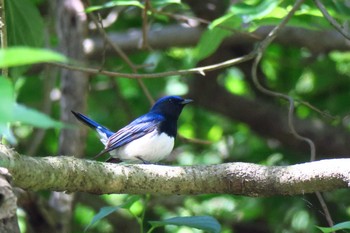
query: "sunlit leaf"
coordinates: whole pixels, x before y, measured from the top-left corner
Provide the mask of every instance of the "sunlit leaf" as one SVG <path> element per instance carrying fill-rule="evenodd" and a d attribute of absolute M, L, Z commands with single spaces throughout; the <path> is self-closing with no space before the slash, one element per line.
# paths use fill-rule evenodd
<path fill-rule="evenodd" d="M 0 50 L 0 68 L 32 64 L 36 63 L 45 62 L 64 62 L 67 60 L 65 56 L 50 50 L 33 48 L 27 47 L 13 47 L 9 48 Z"/>
<path fill-rule="evenodd" d="M 235 22 L 238 20 L 233 13 L 229 13 L 224 15 L 223 16 L 216 19 L 207 27 L 210 29 L 212 29 L 219 26 L 228 26 L 226 27 L 230 28 L 233 26 L 229 24 L 233 21 L 235 25 Z"/>
<path fill-rule="evenodd" d="M 24 106 L 19 104 L 15 104 L 14 107 L 14 113 L 12 121 L 17 121 L 37 127 L 44 128 L 60 128 L 64 126 L 61 122 L 54 120 L 48 116 L 34 109 L 28 108 Z"/>
<path fill-rule="evenodd" d="M 215 52 L 224 39 L 233 34 L 234 30 L 238 29 L 242 21 L 241 18 L 231 14 L 229 14 L 215 20 L 209 25 L 207 30 L 202 34 L 201 38 L 194 51 L 194 55 L 197 60 L 201 60 L 209 56 Z"/>
<path fill-rule="evenodd" d="M 12 144 L 16 144 L 16 139 L 14 136 L 9 123 L 12 119 L 13 115 L 13 107 L 15 103 L 13 86 L 10 80 L 4 77 L 0 76 L 0 91 L 1 95 L 0 104 L 0 136 L 2 136 L 8 141 Z"/>
<path fill-rule="evenodd" d="M 329 12 L 334 6 L 335 12 L 333 15 L 333 17 L 341 18 L 344 20 L 348 20 L 350 17 L 349 18 L 350 13 L 350 9 L 346 1 L 329 1 L 324 2 L 324 4 Z"/>
<path fill-rule="evenodd" d="M 330 233 L 336 231 L 348 229 L 350 229 L 350 221 L 345 221 L 347 222 L 344 222 L 337 224 L 332 227 L 318 227 L 317 225 L 317 228 L 321 230 L 324 233 Z"/>
<path fill-rule="evenodd" d="M 0 104 L 0 123 L 6 123 L 12 119 L 13 111 L 13 106 L 15 102 L 14 95 L 14 91 L 13 86 L 10 80 L 4 77 L 0 76 L 0 91 L 1 95 Z"/>
<path fill-rule="evenodd" d="M 181 1 L 179 0 L 151 0 L 151 3 L 152 7 L 158 8 L 159 7 L 165 7 L 172 4 L 181 4 Z"/>
<path fill-rule="evenodd" d="M 124 1 L 114 0 L 116 1 L 111 1 L 106 3 L 102 5 L 88 7 L 86 10 L 86 12 L 90 13 L 91 12 L 99 10 L 113 7 L 118 6 L 133 6 L 141 8 L 145 8 L 143 7 L 145 6 L 138 1 Z"/>
<path fill-rule="evenodd" d="M 4 137 L 8 142 L 12 144 L 16 144 L 17 142 L 17 141 L 12 131 L 9 123 L 0 122 L 0 136 Z"/>
<path fill-rule="evenodd" d="M 137 201 L 141 199 L 141 196 L 137 195 L 131 195 L 133 196 L 129 196 L 125 202 L 121 205 L 120 204 L 120 208 L 127 209 L 128 209 Z"/>
<path fill-rule="evenodd" d="M 279 2 L 280 1 L 272 0 L 265 0 L 261 1 L 258 1 L 258 4 L 250 5 L 243 2 L 239 4 L 233 4 L 230 11 L 236 15 L 246 16 L 245 21 L 248 21 L 247 16 L 250 20 L 256 18 L 265 16 L 269 14 L 271 12 L 278 6 Z"/>
<path fill-rule="evenodd" d="M 221 230 L 221 226 L 218 221 L 214 218 L 210 216 L 191 216 L 187 217 L 176 217 L 168 219 L 161 221 L 149 221 L 150 224 L 155 227 L 163 226 L 168 225 L 185 226 L 199 229 L 212 233 L 219 233 Z"/>

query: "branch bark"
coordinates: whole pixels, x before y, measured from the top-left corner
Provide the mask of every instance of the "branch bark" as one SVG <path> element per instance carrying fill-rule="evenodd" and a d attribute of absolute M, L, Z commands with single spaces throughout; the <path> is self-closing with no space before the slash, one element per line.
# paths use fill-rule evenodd
<path fill-rule="evenodd" d="M 17 208 L 17 199 L 9 182 L 10 179 L 11 181 L 11 176 L 8 172 L 8 170 L 4 168 L 0 168 L 0 232 L 5 233 L 15 233 L 20 232 L 19 229 L 16 212 Z"/>
<path fill-rule="evenodd" d="M 333 159 L 288 166 L 266 166 L 247 163 L 231 163 L 215 165 L 183 166 L 139 165 L 124 165 L 104 163 L 65 156 L 36 158 L 20 155 L 0 144 L 0 166 L 8 169 L 13 177 L 15 185 L 26 190 L 50 190 L 72 192 L 85 192 L 97 194 L 116 193 L 142 194 L 146 193 L 155 194 L 181 194 L 188 195 L 197 194 L 220 193 L 251 196 L 294 195 L 345 188 L 350 188 L 350 159 Z"/>
<path fill-rule="evenodd" d="M 317 54 L 322 53 L 326 53 L 333 50 L 348 51 L 350 47 L 348 41 L 335 30 L 318 31 L 288 26 L 282 29 L 274 42 L 287 46 L 303 47 L 308 49 L 313 53 Z M 171 47 L 187 47 L 196 45 L 205 29 L 201 27 L 185 27 L 178 25 L 171 25 L 158 29 L 151 29 L 148 34 L 148 44 L 154 49 L 165 49 Z M 134 51 L 139 49 L 140 39 L 142 37 L 142 33 L 141 29 L 131 29 L 125 32 L 112 32 L 108 33 L 108 36 L 113 43 L 117 44 L 125 51 Z M 231 46 L 240 45 L 243 43 L 251 44 L 263 40 L 273 28 L 273 26 L 262 26 L 251 34 L 247 33 L 239 33 L 235 34 L 224 41 L 224 46 Z M 84 41 L 85 49 L 85 53 L 91 58 L 99 57 L 104 47 L 104 40 L 100 36 L 96 36 L 87 39 Z M 107 46 L 107 52 L 111 54 L 112 50 Z M 318 37 L 318 41 L 314 39 Z"/>

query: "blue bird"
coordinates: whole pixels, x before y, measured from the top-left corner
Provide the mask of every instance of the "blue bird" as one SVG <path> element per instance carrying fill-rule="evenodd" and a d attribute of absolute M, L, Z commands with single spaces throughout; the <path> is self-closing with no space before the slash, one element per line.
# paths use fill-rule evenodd
<path fill-rule="evenodd" d="M 112 158 L 131 163 L 155 163 L 163 159 L 169 155 L 174 147 L 174 143 L 177 132 L 177 121 L 181 113 L 184 106 L 193 101 L 190 99 L 186 99 L 176 96 L 167 96 L 158 100 L 153 106 L 149 112 L 139 117 L 118 131 L 114 132 L 94 121 L 82 114 L 72 111 L 72 112 L 76 118 L 88 126 L 96 130 L 100 137 L 101 142 L 106 146 L 95 158 L 109 152 Z"/>

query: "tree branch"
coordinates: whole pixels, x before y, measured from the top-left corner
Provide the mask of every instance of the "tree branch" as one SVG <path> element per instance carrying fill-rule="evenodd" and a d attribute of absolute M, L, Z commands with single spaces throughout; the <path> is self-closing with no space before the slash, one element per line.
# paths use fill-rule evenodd
<path fill-rule="evenodd" d="M 245 163 L 231 163 L 215 165 L 183 166 L 139 165 L 124 165 L 105 163 L 63 156 L 53 157 L 36 158 L 20 155 L 0 144 L 0 166 L 8 169 L 13 177 L 15 185 L 27 190 L 51 190 L 73 192 L 85 192 L 97 194 L 112 193 L 122 193 L 139 194 L 143 193 L 160 194 L 187 194 L 222 193 L 251 196 L 292 195 L 311 193 L 317 191 L 328 191 L 341 188 L 348 188 L 350 184 L 350 159 L 333 159 L 288 166 L 267 166 Z"/>
<path fill-rule="evenodd" d="M 275 105 L 261 98 L 254 100 L 244 97 L 233 95 L 220 86 L 215 79 L 217 73 L 210 73 L 205 81 L 199 76 L 191 80 L 191 84 L 189 96 L 196 100 L 194 104 L 207 109 L 224 115 L 234 120 L 246 123 L 255 132 L 265 138 L 270 138 L 277 139 L 284 147 L 304 153 L 298 156 L 304 156 L 309 150 L 308 146 L 303 142 L 292 137 L 288 127 L 288 123 L 286 117 L 287 112 Z M 296 118 L 294 121 L 297 131 L 313 139 L 318 151 L 318 158 L 326 158 L 331 155 L 334 157 L 347 157 L 350 146 L 348 142 L 350 138 L 349 132 L 339 127 L 331 126 L 316 119 L 300 119 Z"/>
<path fill-rule="evenodd" d="M 350 46 L 341 34 L 334 30 L 319 31 L 287 26 L 280 30 L 280 32 L 275 41 L 277 43 L 287 46 L 304 47 L 308 49 L 313 53 L 326 53 L 333 50 L 348 51 Z M 162 28 L 161 31 L 159 28 L 150 30 L 148 34 L 148 44 L 154 49 L 164 49 L 172 47 L 184 47 L 195 46 L 198 42 L 202 34 L 205 29 L 200 27 L 185 27 L 178 25 L 171 25 Z M 107 35 L 114 44 L 118 44 L 120 48 L 128 52 L 138 50 L 142 33 L 141 29 L 131 29 L 125 32 L 111 32 Z M 263 40 L 273 28 L 273 26 L 262 26 L 251 34 L 245 33 L 236 33 L 224 41 L 224 45 L 231 46 L 244 43 L 249 43 L 249 44 Z M 84 43 L 86 55 L 92 58 L 100 57 L 99 56 L 104 47 L 104 40 L 100 37 L 97 36 L 86 39 Z M 112 51 L 110 47 L 107 47 L 107 53 L 111 53 Z M 315 42 L 315 38 L 319 38 Z"/>
<path fill-rule="evenodd" d="M 318 0 L 314 0 L 314 1 L 316 5 L 322 13 L 323 15 L 334 28 L 348 40 L 350 40 L 350 34 L 346 31 L 344 27 L 339 24 L 328 12 L 325 6 Z"/>
<path fill-rule="evenodd" d="M 235 58 L 218 63 L 201 67 L 198 67 L 185 70 L 169 71 L 156 73 L 146 74 L 138 74 L 122 73 L 118 72 L 108 71 L 92 68 L 88 68 L 77 66 L 68 65 L 59 63 L 47 63 L 53 65 L 70 70 L 78 71 L 87 73 L 92 74 L 102 74 L 111 77 L 116 77 L 134 79 L 150 79 L 164 77 L 174 75 L 183 75 L 196 74 L 200 74 L 204 76 L 206 72 L 220 69 L 228 67 L 250 60 L 255 57 L 257 51 L 252 51 L 252 52 L 241 57 Z"/>
<path fill-rule="evenodd" d="M 0 232 L 11 232 L 16 233 L 21 231 L 19 231 L 18 220 L 16 215 L 17 203 L 17 198 L 13 191 L 13 190 L 10 184 L 11 178 L 12 178 L 7 169 L 1 168 L 0 169 L 0 210 L 1 208 L 0 215 Z"/>

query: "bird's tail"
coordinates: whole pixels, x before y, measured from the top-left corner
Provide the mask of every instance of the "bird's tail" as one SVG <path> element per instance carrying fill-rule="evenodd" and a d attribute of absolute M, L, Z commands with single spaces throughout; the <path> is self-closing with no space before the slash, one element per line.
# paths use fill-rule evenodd
<path fill-rule="evenodd" d="M 96 130 L 100 136 L 101 137 L 101 141 L 105 144 L 105 143 L 110 136 L 114 133 L 107 128 L 94 121 L 86 116 L 82 114 L 77 112 L 71 111 L 76 118 L 91 128 Z"/>

